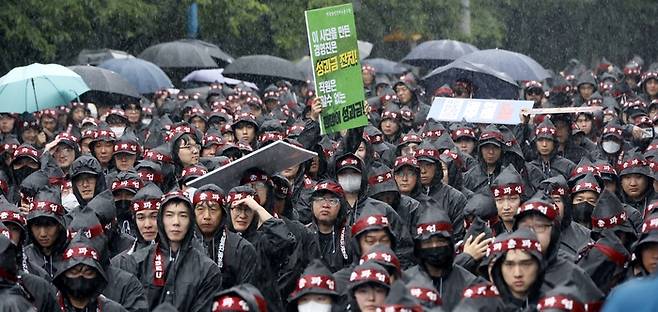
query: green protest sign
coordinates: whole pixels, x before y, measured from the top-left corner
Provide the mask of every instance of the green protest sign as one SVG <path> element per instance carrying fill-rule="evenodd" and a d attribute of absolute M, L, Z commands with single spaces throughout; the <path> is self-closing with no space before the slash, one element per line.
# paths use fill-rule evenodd
<path fill-rule="evenodd" d="M 352 3 L 324 8 L 305 11 L 308 39 L 316 91 L 323 104 L 323 110 L 320 120 L 322 134 L 336 132 L 342 130 L 365 126 L 368 121 L 363 111 L 364 92 L 358 51 L 356 31 Z"/>

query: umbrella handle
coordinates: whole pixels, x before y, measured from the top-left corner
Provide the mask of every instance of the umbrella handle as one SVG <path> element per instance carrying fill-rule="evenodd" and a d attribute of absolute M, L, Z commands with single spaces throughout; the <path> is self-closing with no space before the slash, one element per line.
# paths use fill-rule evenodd
<path fill-rule="evenodd" d="M 34 80 L 34 78 L 32 78 L 30 79 L 33 90 L 33 91 L 35 102 L 36 111 L 38 111 L 38 103 L 36 94 L 36 90 Z M 26 100 L 25 112 L 28 112 L 27 102 Z"/>

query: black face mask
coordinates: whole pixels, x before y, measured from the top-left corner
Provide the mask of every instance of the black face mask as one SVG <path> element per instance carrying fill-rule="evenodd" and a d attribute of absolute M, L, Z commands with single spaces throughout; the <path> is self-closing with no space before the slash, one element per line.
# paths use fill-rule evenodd
<path fill-rule="evenodd" d="M 591 216 L 595 206 L 587 202 L 583 202 L 573 205 L 572 209 L 573 219 L 576 222 L 590 227 L 591 221 Z"/>
<path fill-rule="evenodd" d="M 443 246 L 441 247 L 423 248 L 419 248 L 416 254 L 419 259 L 423 262 L 427 263 L 433 266 L 440 268 L 447 268 L 451 266 L 453 261 L 454 254 L 452 246 Z"/>
<path fill-rule="evenodd" d="M 36 171 L 36 170 L 26 166 L 22 167 L 22 168 L 13 170 L 13 174 L 16 182 L 17 182 L 19 186 L 20 184 L 25 178 L 31 174 Z"/>
<path fill-rule="evenodd" d="M 88 279 L 83 277 L 71 278 L 64 276 L 62 282 L 60 286 L 60 290 L 66 294 L 79 299 L 85 299 L 90 298 L 101 292 L 100 291 L 103 282 L 102 277 L 98 276 L 92 279 Z"/>
<path fill-rule="evenodd" d="M 117 210 L 117 216 L 119 220 L 129 220 L 131 217 L 131 211 L 132 201 L 130 200 L 118 200 L 114 202 Z"/>

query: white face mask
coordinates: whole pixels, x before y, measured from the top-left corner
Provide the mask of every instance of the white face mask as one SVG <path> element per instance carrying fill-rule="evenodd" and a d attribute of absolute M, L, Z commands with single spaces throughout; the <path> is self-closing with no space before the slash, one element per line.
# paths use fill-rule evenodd
<path fill-rule="evenodd" d="M 360 174 L 344 174 L 342 175 L 338 175 L 338 181 L 341 186 L 345 192 L 351 193 L 355 193 L 359 191 L 360 189 L 361 184 L 361 180 L 362 178 Z"/>
<path fill-rule="evenodd" d="M 64 194 L 62 194 L 62 200 L 61 198 L 62 205 L 67 211 L 67 212 L 79 206 L 77 199 L 72 191 L 67 192 L 64 196 Z"/>
<path fill-rule="evenodd" d="M 621 146 L 620 145 L 620 144 L 614 141 L 603 141 L 602 143 L 602 147 L 605 152 L 609 154 L 613 154 L 619 151 Z"/>
<path fill-rule="evenodd" d="M 118 138 L 122 136 L 124 132 L 125 128 L 126 127 L 110 127 L 111 131 L 115 134 L 116 138 Z"/>
<path fill-rule="evenodd" d="M 302 303 L 298 305 L 298 311 L 301 312 L 330 312 L 332 308 L 332 305 L 327 303 L 322 303 L 315 301 L 307 301 L 309 302 Z"/>

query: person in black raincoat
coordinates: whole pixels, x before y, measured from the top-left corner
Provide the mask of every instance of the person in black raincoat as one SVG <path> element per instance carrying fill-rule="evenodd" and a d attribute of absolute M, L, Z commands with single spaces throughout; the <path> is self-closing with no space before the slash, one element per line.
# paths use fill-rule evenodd
<path fill-rule="evenodd" d="M 51 280 L 57 271 L 55 264 L 66 247 L 67 240 L 66 225 L 64 219 L 65 208 L 60 204 L 61 195 L 55 188 L 47 188 L 38 193 L 30 205 L 30 209 L 27 216 L 27 225 L 29 242 L 33 242 L 24 248 L 24 255 L 31 265 L 43 269 L 47 272 L 47 278 Z"/>
<path fill-rule="evenodd" d="M 312 261 L 304 271 L 296 282 L 294 291 L 290 295 L 288 299 L 288 306 L 287 311 L 312 312 L 330 312 L 338 298 L 338 294 L 336 291 L 336 282 L 327 267 L 323 264 L 321 260 L 317 259 Z"/>
<path fill-rule="evenodd" d="M 142 283 L 151 309 L 164 302 L 172 303 L 178 309 L 184 311 L 206 311 L 204 307 L 211 303 L 213 294 L 221 288 L 221 272 L 216 264 L 193 246 L 194 229 L 196 225 L 193 208 L 186 194 L 178 191 L 165 194 L 160 202 L 160 209 L 158 215 L 158 235 L 156 244 L 137 250 L 131 256 L 133 261 L 126 261 L 127 272 L 137 272 L 136 276 Z"/>
<path fill-rule="evenodd" d="M 364 312 L 375 312 L 384 302 L 389 292 L 390 287 L 392 283 L 388 272 L 380 265 L 373 261 L 369 261 L 355 267 L 352 271 L 349 278 L 349 304 L 345 311 Z"/>
<path fill-rule="evenodd" d="M 382 245 L 394 251 L 398 244 L 398 240 L 392 231 L 388 218 L 382 213 L 386 212 L 380 207 L 373 206 L 367 208 L 355 223 L 351 226 L 351 241 L 353 256 L 353 262 L 351 266 L 342 269 L 334 274 L 337 284 L 337 290 L 344 300 L 347 293 L 349 281 L 349 276 L 352 271 L 361 261 L 366 255 L 371 254 L 374 248 L 378 245 Z M 388 257 L 395 258 L 397 263 L 389 273 L 399 279 L 400 264 L 397 256 L 394 253 Z M 345 306 L 345 301 L 340 303 Z M 389 254 L 393 253 L 389 251 Z"/>
<path fill-rule="evenodd" d="M 434 209 L 424 212 L 416 223 L 414 240 L 415 244 L 414 254 L 418 260 L 419 264 L 405 271 L 405 276 L 422 276 L 432 282 L 443 302 L 443 308 L 448 311 L 452 310 L 460 300 L 463 289 L 477 281 L 477 277 L 458 265 L 454 264 L 455 247 L 452 237 L 452 225 L 447 214 L 441 210 Z"/>
<path fill-rule="evenodd" d="M 100 264 L 106 274 L 106 286 L 101 289 L 101 293 L 108 298 L 120 304 L 129 311 L 142 312 L 148 310 L 148 304 L 141 284 L 137 278 L 131 274 L 121 269 L 110 265 L 110 257 L 107 239 L 103 231 L 103 228 L 94 212 L 89 208 L 85 208 L 74 213 L 72 221 L 68 225 L 69 238 L 79 233 L 89 239 L 89 243 L 97 252 Z"/>
<path fill-rule="evenodd" d="M 309 229 L 313 232 L 317 239 L 320 250 L 320 257 L 331 272 L 335 272 L 349 265 L 352 261 L 352 256 L 350 240 L 350 227 L 346 224 L 349 207 L 345 199 L 342 187 L 334 181 L 330 180 L 322 180 L 315 185 L 311 196 L 312 223 L 308 225 Z"/>
<path fill-rule="evenodd" d="M 164 194 L 156 184 L 152 183 L 146 183 L 135 195 L 132 200 L 131 210 L 133 221 L 135 225 L 135 239 L 131 248 L 121 253 L 129 255 L 142 248 L 148 247 L 156 240 L 158 233 L 157 216 L 159 208 L 159 201 Z"/>
<path fill-rule="evenodd" d="M 514 220 L 514 216 L 518 208 L 526 197 L 526 187 L 520 175 L 511 164 L 503 169 L 499 175 L 495 178 L 491 184 L 490 192 L 493 195 L 498 213 L 499 222 L 495 222 L 491 225 L 494 232 L 498 234 L 512 231 Z"/>
<path fill-rule="evenodd" d="M 89 207 L 97 216 L 102 226 L 109 243 L 108 247 L 110 255 L 110 259 L 124 251 L 130 249 L 133 244 L 134 238 L 127 234 L 120 232 L 116 221 L 117 219 L 117 213 L 112 193 L 109 189 L 95 196 L 92 200 L 87 203 L 86 207 Z M 72 214 L 67 215 L 70 219 L 75 212 L 80 210 L 74 210 Z"/>
<path fill-rule="evenodd" d="M 394 179 L 392 170 L 386 165 L 380 162 L 374 162 L 369 170 L 368 185 L 368 195 L 374 199 L 387 203 L 395 210 L 403 221 L 407 232 L 410 232 L 419 211 L 420 202 L 406 195 L 401 194 Z"/>
<path fill-rule="evenodd" d="M 615 121 L 611 121 L 604 125 L 602 133 L 601 140 L 597 143 L 598 147 L 596 150 L 592 151 L 589 158 L 594 160 L 599 159 L 604 160 L 611 164 L 617 164 L 622 153 L 627 147 L 624 138 L 624 128 Z"/>
<path fill-rule="evenodd" d="M 142 148 L 140 144 L 141 143 L 135 134 L 131 129 L 127 129 L 124 133 L 117 141 L 114 147 L 112 158 L 115 166 L 116 172 L 121 172 L 128 171 L 133 169 L 142 152 Z"/>
<path fill-rule="evenodd" d="M 40 167 L 40 161 L 41 153 L 30 145 L 24 144 L 17 147 L 13 152 L 9 166 L 10 166 L 9 175 L 11 179 L 6 181 L 13 187 L 8 195 L 10 200 L 18 203 L 19 195 L 18 189 L 16 186 L 21 185 L 28 176 L 37 171 Z"/>
<path fill-rule="evenodd" d="M 401 80 L 393 85 L 393 90 L 395 90 L 399 103 L 400 109 L 407 107 L 413 112 L 413 128 L 417 130 L 421 127 L 427 118 L 430 106 L 423 102 L 420 98 L 418 92 L 418 88 L 407 82 Z"/>
<path fill-rule="evenodd" d="M 543 312 L 556 311 L 593 311 L 598 310 L 598 308 L 587 305 L 581 299 L 583 296 L 580 289 L 576 288 L 573 284 L 567 282 L 563 285 L 558 286 L 551 290 L 544 293 L 542 297 L 539 300 L 536 309 Z"/>
<path fill-rule="evenodd" d="M 107 189 L 105 176 L 100 163 L 97 159 L 89 155 L 82 155 L 73 162 L 69 170 L 69 176 L 71 180 L 73 193 L 78 201 L 80 207 L 84 207 L 94 197 Z"/>
<path fill-rule="evenodd" d="M 378 309 L 379 310 L 387 311 L 393 309 L 397 309 L 405 311 L 430 311 L 434 312 L 443 310 L 439 309 L 426 309 L 420 304 L 419 299 L 413 296 L 402 281 L 398 281 L 393 283 L 389 292 L 384 302 Z"/>
<path fill-rule="evenodd" d="M 536 238 L 540 244 L 540 249 L 545 265 L 542 288 L 543 292 L 552 289 L 568 280 L 572 281 L 585 295 L 584 301 L 590 304 L 599 304 L 603 297 L 603 294 L 585 272 L 571 261 L 559 256 L 561 228 L 560 229 L 559 211 L 552 199 L 546 195 L 543 191 L 539 191 L 530 199 L 525 202 L 519 207 L 518 212 L 515 216 L 514 229 L 528 229 L 536 232 Z"/>
<path fill-rule="evenodd" d="M 631 251 L 634 259 L 629 266 L 627 277 L 632 278 L 637 277 L 648 276 L 656 272 L 656 268 L 658 263 L 658 215 L 654 212 L 646 217 L 643 223 L 641 233 L 639 233 L 639 238 L 633 245 Z"/>
<path fill-rule="evenodd" d="M 499 220 L 494 200 L 490 195 L 477 193 L 468 201 L 464 211 L 465 215 L 464 226 L 466 230 L 464 240 L 459 241 L 455 244 L 456 252 L 454 263 L 459 265 L 471 272 L 471 273 L 476 274 L 481 261 L 485 258 L 487 247 L 492 240 L 495 233 L 491 230 Z"/>
<path fill-rule="evenodd" d="M 642 214 L 644 214 L 649 204 L 655 193 L 653 186 L 653 173 L 644 157 L 636 148 L 625 152 L 621 161 L 619 174 L 621 189 L 621 196 L 622 202 L 629 205 L 634 208 Z"/>
<path fill-rule="evenodd" d="M 542 181 L 543 186 L 543 190 L 555 203 L 559 210 L 560 228 L 561 232 L 560 237 L 560 252 L 566 256 L 576 260 L 577 253 L 591 241 L 590 236 L 590 230 L 586 227 L 573 220 L 573 209 L 569 195 L 571 192 L 564 177 L 560 175 Z"/>
<path fill-rule="evenodd" d="M 468 199 L 475 193 L 464 186 L 464 171 L 467 170 L 464 161 L 458 153 L 450 150 L 444 150 L 439 157 L 441 163 L 441 167 L 443 171 L 442 176 L 443 183 L 450 186 L 463 194 Z"/>
<path fill-rule="evenodd" d="M 623 245 L 621 240 L 617 237 L 613 231 L 603 231 L 600 235 L 599 239 L 585 247 L 580 252 L 577 264 L 588 274 L 598 287 L 602 291 L 607 295 L 612 289 L 623 282 L 626 276 L 631 256 L 630 252 Z"/>
<path fill-rule="evenodd" d="M 502 148 L 505 144 L 503 134 L 495 126 L 491 125 L 484 130 L 480 136 L 480 140 L 477 151 L 478 164 L 467 171 L 464 176 L 464 186 L 474 192 L 483 191 L 488 189 L 495 178 L 500 172 L 502 163 Z"/>
<path fill-rule="evenodd" d="M 3 297 L 0 301 L 0 311 L 37 311 L 37 309 L 30 301 L 30 295 L 17 283 L 18 279 L 18 267 L 16 263 L 16 259 L 21 251 L 10 241 L 11 233 L 6 227 L 0 226 L 0 297 Z M 50 308 L 56 308 L 56 305 Z M 41 311 L 48 311 L 46 310 L 38 310 Z"/>
<path fill-rule="evenodd" d="M 557 130 L 549 118 L 545 118 L 543 122 L 538 125 L 535 129 L 534 146 L 538 157 L 530 163 L 541 169 L 546 177 L 552 177 L 558 175 L 558 174 L 568 178 L 575 165 L 574 163 L 558 154 L 558 143 L 556 135 Z"/>
<path fill-rule="evenodd" d="M 63 258 L 59 265 L 58 271 L 54 278 L 53 282 L 59 291 L 57 300 L 61 311 L 69 311 L 74 312 L 82 310 L 87 311 L 106 311 L 110 312 L 119 311 L 128 311 L 118 303 L 100 294 L 102 290 L 107 284 L 107 276 L 100 263 L 100 257 L 99 253 L 82 233 L 78 233 L 71 241 L 63 254 Z"/>
<path fill-rule="evenodd" d="M 131 169 L 132 170 L 119 172 L 111 183 L 111 188 L 117 213 L 117 218 L 116 222 L 121 233 L 127 234 L 134 237 L 136 231 L 132 215 L 132 199 L 139 190 L 143 188 L 143 183 L 137 173 Z"/>
<path fill-rule="evenodd" d="M 504 302 L 506 311 L 519 311 L 534 307 L 539 300 L 546 264 L 543 258 L 541 244 L 533 231 L 526 229 L 519 229 L 513 232 L 500 235 L 495 239 L 489 249 L 491 260 L 490 278 L 498 290 Z"/>
<path fill-rule="evenodd" d="M 444 310 L 441 308 L 442 302 L 441 298 L 438 292 L 434 286 L 430 281 L 419 275 L 415 277 L 410 277 L 411 279 L 406 283 L 406 287 L 411 296 L 417 300 L 425 311 L 437 312 L 441 312 Z M 389 297 L 391 294 L 389 292 Z"/>
<path fill-rule="evenodd" d="M 475 284 L 464 289 L 461 301 L 452 311 L 457 312 L 500 312 L 504 311 L 504 304 L 500 296 L 500 294 L 496 286 L 490 283 L 481 283 L 479 284 Z"/>
<path fill-rule="evenodd" d="M 214 185 L 204 185 L 196 190 L 192 199 L 197 226 L 195 234 L 204 247 L 206 254 L 219 268 L 222 272 L 222 287 L 227 288 L 246 283 L 253 283 L 256 278 L 255 274 L 257 257 L 256 251 L 251 243 L 236 233 L 227 229 L 228 212 L 224 207 L 225 195 L 222 189 Z"/>
<path fill-rule="evenodd" d="M 434 199 L 438 203 L 438 207 L 442 207 L 447 210 L 449 216 L 453 223 L 453 232 L 456 236 L 455 241 L 460 240 L 463 233 L 463 209 L 468 199 L 458 190 L 449 185 L 443 183 L 443 173 L 444 175 L 443 165 L 438 150 L 428 143 L 422 143 L 416 151 L 415 156 L 418 161 L 420 169 L 420 181 L 427 195 Z"/>
<path fill-rule="evenodd" d="M 277 286 L 281 266 L 289 254 L 293 252 L 297 240 L 290 231 L 283 220 L 274 218 L 269 212 L 258 203 L 258 194 L 251 186 L 244 185 L 233 188 L 229 191 L 226 202 L 229 207 L 230 224 L 229 229 L 240 234 L 255 247 L 257 255 L 255 276 L 261 277 L 253 282 L 263 293 L 268 302 L 271 311 L 284 311 L 283 302 Z"/>
<path fill-rule="evenodd" d="M 241 284 L 214 294 L 212 300 L 200 311 L 210 311 L 214 312 L 231 311 L 244 311 L 265 312 L 270 311 L 266 300 L 257 288 L 250 284 Z"/>
<path fill-rule="evenodd" d="M 92 154 L 99 162 L 102 169 L 100 173 L 107 174 L 114 168 L 112 162 L 112 158 L 114 150 L 114 146 L 116 141 L 116 135 L 109 127 L 105 126 L 101 126 L 95 131 L 92 139 L 89 143 L 89 148 Z"/>

